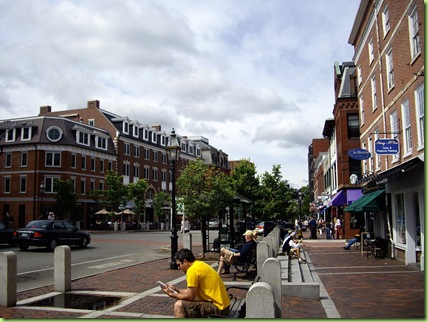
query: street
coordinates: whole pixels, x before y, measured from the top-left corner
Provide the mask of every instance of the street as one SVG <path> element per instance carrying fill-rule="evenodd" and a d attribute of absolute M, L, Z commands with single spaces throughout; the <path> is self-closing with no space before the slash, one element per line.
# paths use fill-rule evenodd
<path fill-rule="evenodd" d="M 86 249 L 71 247 L 72 279 L 80 278 L 146 262 L 170 257 L 170 231 L 133 231 L 105 232 L 91 231 L 92 240 Z M 22 251 L 15 247 L 4 245 L 0 245 L 0 252 L 13 251 L 17 257 L 17 291 L 20 292 L 34 288 L 53 284 L 54 268 L 54 253 L 48 251 L 44 248 L 31 247 L 26 251 Z M 201 245 L 201 235 L 200 231 L 191 231 L 192 235 L 192 245 L 197 246 Z M 210 231 L 210 243 L 217 235 L 218 231 Z M 178 248 L 182 248 L 182 234 L 179 233 Z"/>

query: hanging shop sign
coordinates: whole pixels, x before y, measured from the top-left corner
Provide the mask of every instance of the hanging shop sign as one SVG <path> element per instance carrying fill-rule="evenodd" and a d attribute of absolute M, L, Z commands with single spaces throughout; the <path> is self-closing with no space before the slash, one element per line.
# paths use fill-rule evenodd
<path fill-rule="evenodd" d="M 348 151 L 348 156 L 353 159 L 358 160 L 365 160 L 371 157 L 371 153 L 368 151 L 364 149 L 358 148 L 353 149 Z"/>

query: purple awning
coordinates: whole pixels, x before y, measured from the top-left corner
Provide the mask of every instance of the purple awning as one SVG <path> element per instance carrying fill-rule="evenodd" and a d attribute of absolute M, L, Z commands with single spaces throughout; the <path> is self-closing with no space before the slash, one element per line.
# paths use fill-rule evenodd
<path fill-rule="evenodd" d="M 354 201 L 358 199 L 362 196 L 362 190 L 360 189 L 350 189 L 348 190 L 342 190 L 337 193 L 332 199 L 331 202 L 331 206 L 346 206 L 350 204 Z"/>
<path fill-rule="evenodd" d="M 332 206 L 341 206 L 346 205 L 346 195 L 345 195 L 343 190 L 341 190 L 332 198 L 331 203 Z"/>
<path fill-rule="evenodd" d="M 358 199 L 363 195 L 362 190 L 363 189 L 350 189 L 348 190 L 347 191 L 347 205 L 351 204 L 353 202 Z"/>

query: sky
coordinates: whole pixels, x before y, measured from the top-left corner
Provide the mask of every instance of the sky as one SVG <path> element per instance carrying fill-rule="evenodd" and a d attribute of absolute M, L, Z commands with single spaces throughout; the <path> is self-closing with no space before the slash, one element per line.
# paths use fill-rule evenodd
<path fill-rule="evenodd" d="M 51 105 L 53 111 L 82 108 L 91 100 L 99 100 L 101 108 L 144 124 L 159 125 L 168 134 L 173 127 L 179 136 L 205 136 L 212 146 L 225 152 L 230 160 L 247 159 L 254 163 L 259 174 L 271 173 L 273 165 L 280 165 L 283 178 L 295 189 L 308 184 L 308 148 L 314 138 L 321 138 L 325 120 L 333 117 L 334 95 L 334 62 L 353 61 L 353 47 L 347 43 L 361 0 L 212 0 L 0 0 L 0 119 L 5 119 L 38 115 L 40 106 Z"/>

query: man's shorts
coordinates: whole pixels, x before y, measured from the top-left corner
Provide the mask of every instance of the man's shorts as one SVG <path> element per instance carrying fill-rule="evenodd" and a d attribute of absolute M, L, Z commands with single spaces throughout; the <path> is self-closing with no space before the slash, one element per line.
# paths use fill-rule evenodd
<path fill-rule="evenodd" d="M 183 309 L 186 313 L 187 317 L 192 318 L 202 318 L 206 317 L 210 315 L 220 315 L 227 316 L 229 313 L 229 306 L 225 310 L 221 310 L 215 306 L 212 302 L 202 301 L 188 301 L 182 300 Z"/>

